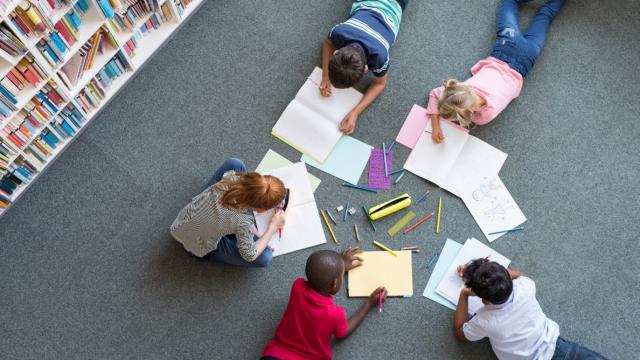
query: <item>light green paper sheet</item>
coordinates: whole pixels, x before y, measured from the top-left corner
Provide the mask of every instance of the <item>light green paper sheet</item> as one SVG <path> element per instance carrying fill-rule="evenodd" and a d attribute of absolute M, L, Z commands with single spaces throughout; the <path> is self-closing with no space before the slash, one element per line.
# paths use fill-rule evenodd
<path fill-rule="evenodd" d="M 261 173 L 287 166 L 292 164 L 292 162 L 273 150 L 269 149 L 259 164 L 255 171 Z M 321 180 L 313 175 L 309 173 L 308 174 L 311 187 L 314 192 L 320 184 Z"/>
<path fill-rule="evenodd" d="M 455 259 L 459 251 L 462 249 L 463 245 L 456 242 L 450 239 L 447 239 L 436 264 L 434 268 L 424 291 L 423 296 L 432 300 L 453 310 L 456 310 L 456 306 L 440 295 L 435 292 L 435 291 L 451 264 Z"/>

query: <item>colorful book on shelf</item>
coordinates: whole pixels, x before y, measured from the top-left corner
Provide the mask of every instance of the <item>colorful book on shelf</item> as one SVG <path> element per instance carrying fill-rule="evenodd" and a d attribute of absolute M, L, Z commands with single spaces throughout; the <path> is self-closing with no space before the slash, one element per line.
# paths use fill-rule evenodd
<path fill-rule="evenodd" d="M 27 50 L 24 45 L 14 34 L 8 27 L 3 24 L 0 27 L 0 49 L 13 56 L 24 54 Z"/>

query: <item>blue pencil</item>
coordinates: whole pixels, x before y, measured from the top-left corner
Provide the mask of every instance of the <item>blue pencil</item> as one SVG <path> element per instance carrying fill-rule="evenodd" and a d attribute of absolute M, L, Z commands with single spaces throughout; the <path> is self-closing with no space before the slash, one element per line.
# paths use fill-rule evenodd
<path fill-rule="evenodd" d="M 346 204 L 344 211 L 343 217 L 343 221 L 347 222 L 346 221 L 348 213 L 348 209 L 349 209 L 350 202 L 348 201 Z"/>
<path fill-rule="evenodd" d="M 522 227 L 517 227 L 509 230 L 505 230 L 488 233 L 488 235 L 494 235 L 504 233 L 508 233 L 520 231 L 524 230 L 524 228 Z"/>
<path fill-rule="evenodd" d="M 405 170 L 403 169 L 398 169 L 400 170 L 396 170 L 388 174 L 389 176 L 393 175 L 397 173 L 403 172 Z"/>
<path fill-rule="evenodd" d="M 393 140 L 390 146 L 386 149 L 386 153 L 388 154 L 390 150 L 391 150 L 395 143 L 395 140 Z"/>
<path fill-rule="evenodd" d="M 439 251 L 435 253 L 434 254 L 427 264 L 426 269 L 427 267 L 427 269 L 431 267 L 435 261 L 439 258 L 440 253 Z"/>
<path fill-rule="evenodd" d="M 374 232 L 376 231 L 376 227 L 375 226 L 371 220 L 368 215 L 368 210 L 364 207 L 366 206 L 362 206 L 363 211 L 366 217 Z"/>
<path fill-rule="evenodd" d="M 405 173 L 404 171 L 402 172 L 401 172 L 399 176 L 398 176 L 394 182 L 394 184 L 396 184 L 401 180 Z"/>
<path fill-rule="evenodd" d="M 416 205 L 420 203 L 423 200 L 430 194 L 430 190 L 429 190 L 423 194 L 416 202 Z"/>
<path fill-rule="evenodd" d="M 382 144 L 384 167 L 385 172 L 385 176 L 389 176 L 387 166 L 386 150 L 384 142 Z"/>
<path fill-rule="evenodd" d="M 377 193 L 377 190 L 371 189 L 367 187 L 347 183 L 343 183 L 342 186 L 358 189 L 365 191 L 371 192 L 373 193 Z"/>

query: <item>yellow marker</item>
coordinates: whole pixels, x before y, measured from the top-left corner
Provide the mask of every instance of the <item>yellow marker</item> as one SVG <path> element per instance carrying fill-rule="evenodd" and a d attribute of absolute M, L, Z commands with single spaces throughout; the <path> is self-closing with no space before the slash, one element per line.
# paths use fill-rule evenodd
<path fill-rule="evenodd" d="M 440 196 L 438 206 L 437 220 L 436 225 L 436 233 L 439 233 L 440 231 L 441 210 L 442 208 L 442 199 Z"/>
<path fill-rule="evenodd" d="M 376 241 L 373 241 L 373 244 L 388 252 L 394 256 L 396 257 L 398 256 L 397 253 L 392 250 L 384 245 Z"/>
<path fill-rule="evenodd" d="M 337 240 L 334 232 L 330 225 L 326 216 L 322 210 L 320 210 L 320 212 L 329 231 L 335 243 L 338 244 L 338 242 Z"/>

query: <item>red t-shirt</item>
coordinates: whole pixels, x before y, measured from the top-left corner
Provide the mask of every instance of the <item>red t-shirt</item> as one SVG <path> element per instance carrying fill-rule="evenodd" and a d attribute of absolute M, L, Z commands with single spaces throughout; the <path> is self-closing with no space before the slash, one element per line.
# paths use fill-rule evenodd
<path fill-rule="evenodd" d="M 333 358 L 330 343 L 332 335 L 338 338 L 346 337 L 347 321 L 345 309 L 334 304 L 333 298 L 324 296 L 313 290 L 305 279 L 299 278 L 293 282 L 289 302 L 274 336 L 265 349 L 262 356 L 270 356 L 285 360 L 328 359 Z"/>

